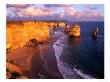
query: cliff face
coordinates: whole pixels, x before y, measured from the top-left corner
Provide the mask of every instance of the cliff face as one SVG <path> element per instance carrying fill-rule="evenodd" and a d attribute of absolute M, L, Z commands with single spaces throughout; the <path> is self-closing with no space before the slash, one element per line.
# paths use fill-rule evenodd
<path fill-rule="evenodd" d="M 24 43 L 25 45 L 26 43 L 27 42 L 31 39 L 37 39 L 38 42 L 47 41 L 49 38 L 49 30 L 47 25 L 49 25 L 45 22 L 41 22 L 29 21 L 10 21 L 12 22 L 7 22 L 6 37 L 6 48 L 11 48 L 15 49 L 19 47 L 23 47 Z"/>

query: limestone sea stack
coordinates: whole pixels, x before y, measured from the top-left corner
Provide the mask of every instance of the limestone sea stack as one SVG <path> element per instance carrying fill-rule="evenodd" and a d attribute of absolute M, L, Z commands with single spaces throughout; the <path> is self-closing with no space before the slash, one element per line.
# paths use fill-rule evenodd
<path fill-rule="evenodd" d="M 91 34 L 92 37 L 97 37 L 97 34 L 99 30 L 97 26 L 96 28 Z"/>
<path fill-rule="evenodd" d="M 71 27 L 70 31 L 68 35 L 71 37 L 80 37 L 80 28 L 79 24 L 74 24 L 72 28 Z"/>
<path fill-rule="evenodd" d="M 66 23 L 66 27 L 64 31 L 67 35 L 68 34 L 70 30 L 70 26 L 67 24 Z"/>

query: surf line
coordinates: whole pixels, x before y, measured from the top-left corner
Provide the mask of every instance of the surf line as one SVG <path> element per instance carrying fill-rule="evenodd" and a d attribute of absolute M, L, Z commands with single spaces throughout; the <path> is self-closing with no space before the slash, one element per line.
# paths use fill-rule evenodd
<path fill-rule="evenodd" d="M 73 70 L 69 68 L 68 68 L 67 64 L 61 61 L 60 59 L 61 53 L 62 53 L 64 44 L 61 44 L 60 41 L 64 39 L 62 38 L 65 38 L 65 36 L 60 36 L 60 37 L 55 43 L 54 41 L 53 47 L 55 52 L 55 56 L 57 61 L 57 66 L 60 73 L 62 74 L 63 78 L 68 79 L 77 79 L 77 76 L 80 76 L 85 79 L 97 79 L 93 77 L 92 77 L 89 75 L 85 74 L 81 71 L 74 68 Z"/>

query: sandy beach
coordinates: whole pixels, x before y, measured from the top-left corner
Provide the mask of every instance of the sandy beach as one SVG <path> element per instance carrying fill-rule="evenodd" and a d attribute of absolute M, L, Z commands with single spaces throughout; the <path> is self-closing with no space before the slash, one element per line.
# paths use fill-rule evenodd
<path fill-rule="evenodd" d="M 62 78 L 62 77 L 58 69 L 56 60 L 55 55 L 53 48 L 53 46 L 51 45 L 42 45 L 38 48 L 39 47 L 28 47 L 18 48 L 14 50 L 16 51 L 11 51 L 13 52 L 7 54 L 7 63 L 11 63 L 12 63 L 13 67 L 15 65 L 20 71 L 21 72 L 17 71 L 18 72 L 22 75 L 30 79 L 43 78 L 54 78 L 52 79 L 57 78 Z M 11 67 L 7 64 L 7 69 L 12 69 L 8 67 Z M 12 70 L 14 70 L 13 68 Z"/>

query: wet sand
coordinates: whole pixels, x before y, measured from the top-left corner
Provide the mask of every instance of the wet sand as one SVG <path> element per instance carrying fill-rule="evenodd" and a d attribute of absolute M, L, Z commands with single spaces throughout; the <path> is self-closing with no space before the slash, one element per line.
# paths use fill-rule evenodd
<path fill-rule="evenodd" d="M 56 78 L 62 79 L 63 78 L 61 74 L 58 69 L 57 64 L 56 57 L 55 56 L 55 52 L 53 48 L 53 44 L 51 43 L 48 45 L 46 45 L 40 46 L 40 49 L 41 57 L 43 61 L 43 65 L 44 69 L 48 72 L 48 74 L 52 75 L 55 79 Z"/>

